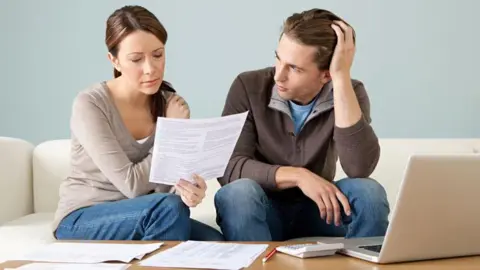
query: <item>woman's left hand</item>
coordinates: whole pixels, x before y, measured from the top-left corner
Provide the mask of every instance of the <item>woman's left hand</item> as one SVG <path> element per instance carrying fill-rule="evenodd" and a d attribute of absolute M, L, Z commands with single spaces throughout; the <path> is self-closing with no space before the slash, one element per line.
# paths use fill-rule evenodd
<path fill-rule="evenodd" d="M 198 205 L 202 201 L 205 196 L 205 192 L 207 187 L 205 180 L 201 177 L 197 175 L 194 175 L 194 179 L 196 183 L 195 185 L 185 180 L 181 179 L 176 185 L 176 189 L 180 192 L 182 200 L 186 205 L 190 207 L 194 207 Z"/>
<path fill-rule="evenodd" d="M 172 118 L 189 119 L 190 117 L 190 109 L 188 104 L 181 96 L 174 94 L 167 100 L 166 115 L 167 118 Z"/>

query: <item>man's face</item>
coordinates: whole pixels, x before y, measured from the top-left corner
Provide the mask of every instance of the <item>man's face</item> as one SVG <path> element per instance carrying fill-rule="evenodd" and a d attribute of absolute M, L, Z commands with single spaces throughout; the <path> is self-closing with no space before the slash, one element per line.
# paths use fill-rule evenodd
<path fill-rule="evenodd" d="M 276 52 L 276 70 L 274 79 L 277 86 L 278 93 L 284 100 L 291 100 L 300 104 L 308 104 L 319 92 L 324 84 L 330 80 L 328 71 L 320 71 L 317 65 L 314 61 L 317 50 L 315 47 L 301 44 L 295 40 L 290 38 L 284 33 L 279 42 Z"/>

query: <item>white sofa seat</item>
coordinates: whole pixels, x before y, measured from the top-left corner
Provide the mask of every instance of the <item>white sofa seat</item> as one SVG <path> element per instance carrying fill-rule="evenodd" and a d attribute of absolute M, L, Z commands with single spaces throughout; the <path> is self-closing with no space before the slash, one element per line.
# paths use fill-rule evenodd
<path fill-rule="evenodd" d="M 51 231 L 51 225 L 53 218 L 53 213 L 33 213 L 9 222 L 0 227 L 0 262 L 16 258 L 24 252 L 40 247 L 43 245 L 50 243 L 55 240 L 52 236 Z"/>
<path fill-rule="evenodd" d="M 58 189 L 61 181 L 67 176 L 69 169 L 70 140 L 55 140 L 42 143 L 35 147 L 29 143 L 18 139 L 0 137 L 0 261 L 14 259 L 24 253 L 54 240 L 51 230 L 51 224 L 58 200 Z M 384 186 L 392 209 L 395 205 L 398 190 L 408 158 L 413 153 L 471 153 L 480 151 L 480 139 L 381 139 L 381 157 L 378 165 L 372 176 Z M 196 219 L 218 229 L 215 219 L 216 213 L 213 200 L 216 192 L 220 187 L 217 181 L 209 179 L 206 197 L 201 205 L 191 210 L 192 218 Z M 341 168 L 338 164 L 336 180 L 346 177 Z"/>

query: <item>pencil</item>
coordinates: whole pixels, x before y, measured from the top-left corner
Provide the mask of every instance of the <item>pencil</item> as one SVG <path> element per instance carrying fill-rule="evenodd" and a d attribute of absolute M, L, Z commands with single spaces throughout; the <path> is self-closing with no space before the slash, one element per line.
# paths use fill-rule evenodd
<path fill-rule="evenodd" d="M 275 247 L 274 249 L 269 252 L 262 260 L 263 264 L 264 263 L 273 256 L 276 252 L 277 251 Z"/>

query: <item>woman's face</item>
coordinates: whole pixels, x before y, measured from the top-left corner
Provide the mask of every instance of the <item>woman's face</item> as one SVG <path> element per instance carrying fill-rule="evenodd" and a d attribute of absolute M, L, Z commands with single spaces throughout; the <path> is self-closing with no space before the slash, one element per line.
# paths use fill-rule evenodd
<path fill-rule="evenodd" d="M 122 73 L 122 79 L 128 84 L 130 88 L 135 89 L 145 94 L 150 95 L 157 92 L 163 80 L 165 64 L 165 45 L 154 35 L 148 32 L 142 31 L 135 31 L 130 34 L 121 41 L 118 48 L 118 53 L 117 58 L 110 54 L 109 57 L 116 69 Z"/>

